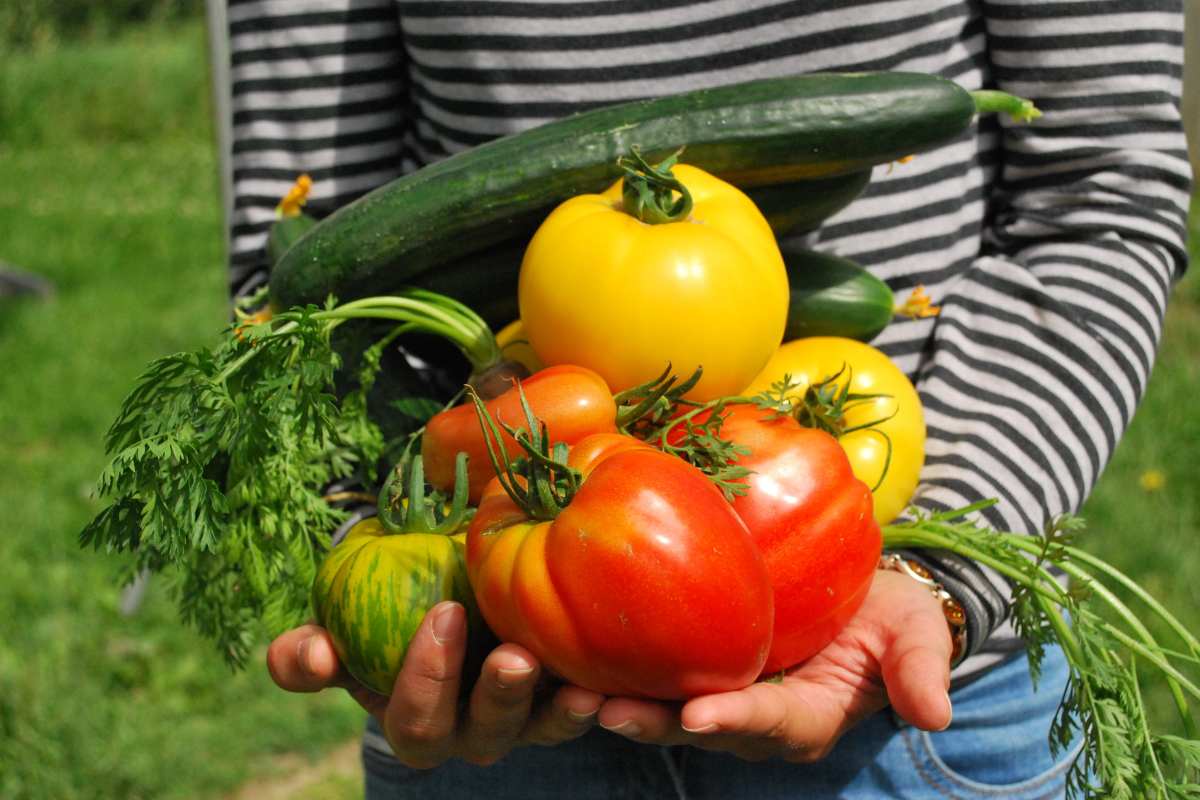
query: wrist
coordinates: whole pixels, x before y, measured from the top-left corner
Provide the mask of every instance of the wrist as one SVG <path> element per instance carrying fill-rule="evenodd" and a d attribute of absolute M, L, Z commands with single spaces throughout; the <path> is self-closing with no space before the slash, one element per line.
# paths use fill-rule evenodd
<path fill-rule="evenodd" d="M 951 640 L 952 647 L 950 662 L 952 669 L 961 662 L 967 651 L 967 617 L 963 606 L 933 575 L 924 565 L 895 553 L 885 553 L 880 558 L 878 568 L 882 570 L 893 571 L 903 574 L 925 587 L 939 604 L 946 621 Z"/>

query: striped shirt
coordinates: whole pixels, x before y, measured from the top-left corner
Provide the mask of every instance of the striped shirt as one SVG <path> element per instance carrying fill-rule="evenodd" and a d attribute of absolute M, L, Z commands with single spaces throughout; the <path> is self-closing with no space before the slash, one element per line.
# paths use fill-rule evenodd
<path fill-rule="evenodd" d="M 275 205 L 301 171 L 316 180 L 309 209 L 319 216 L 400 175 L 493 138 L 599 105 L 770 76 L 817 71 L 905 70 L 939 74 L 969 89 L 998 88 L 1033 99 L 1045 116 L 1029 127 L 986 116 L 955 140 L 906 164 L 876 168 L 865 194 L 803 240 L 812 248 L 853 258 L 902 294 L 921 283 L 943 311 L 935 318 L 895 320 L 872 343 L 893 358 L 918 386 L 928 425 L 927 458 L 914 503 L 928 510 L 955 507 L 992 496 L 1000 502 L 982 514 L 995 527 L 1032 534 L 1054 516 L 1079 509 L 1121 437 L 1147 384 L 1171 285 L 1185 267 L 1185 215 L 1191 177 L 1179 112 L 1182 66 L 1182 8 L 1169 0 L 918 0 L 802 2 L 798 0 L 426 0 L 231 0 L 234 203 L 230 272 L 236 289 L 265 281 L 263 244 Z M 999 578 L 962 559 L 922 552 L 923 559 L 968 609 L 970 657 L 954 674 L 968 678 L 1021 645 L 1006 622 L 1009 589 Z"/>

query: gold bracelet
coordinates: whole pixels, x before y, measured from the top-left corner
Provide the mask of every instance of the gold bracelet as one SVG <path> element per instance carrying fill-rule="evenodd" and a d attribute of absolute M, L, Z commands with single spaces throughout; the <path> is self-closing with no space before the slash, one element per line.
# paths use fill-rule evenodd
<path fill-rule="evenodd" d="M 881 556 L 878 569 L 900 572 L 929 588 L 932 594 L 941 604 L 943 613 L 946 619 L 952 642 L 951 666 L 957 666 L 965 654 L 967 634 L 966 617 L 963 607 L 933 576 L 929 570 L 918 562 L 905 558 L 895 553 L 888 553 Z"/>

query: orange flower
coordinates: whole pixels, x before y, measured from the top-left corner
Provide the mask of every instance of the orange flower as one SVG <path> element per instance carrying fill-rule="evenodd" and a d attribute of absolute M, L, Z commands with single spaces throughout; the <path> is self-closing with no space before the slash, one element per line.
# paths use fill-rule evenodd
<path fill-rule="evenodd" d="M 238 339 L 243 339 L 245 330 L 249 328 L 269 322 L 273 316 L 272 310 L 269 306 L 265 306 L 254 312 L 248 314 L 241 312 L 237 312 L 238 319 L 234 332 Z"/>
<path fill-rule="evenodd" d="M 285 196 L 280 202 L 276 209 L 277 217 L 294 217 L 300 215 L 302 207 L 306 204 L 307 198 L 312 186 L 312 180 L 308 174 L 301 174 Z"/>
<path fill-rule="evenodd" d="M 903 304 L 897 307 L 896 314 L 913 318 L 923 318 L 935 316 L 940 312 L 940 307 L 932 304 L 932 299 L 926 294 L 923 285 L 917 285 Z"/>
<path fill-rule="evenodd" d="M 887 172 L 890 174 L 897 165 L 903 165 L 909 163 L 916 157 L 915 154 L 910 154 L 901 157 L 889 163 Z"/>

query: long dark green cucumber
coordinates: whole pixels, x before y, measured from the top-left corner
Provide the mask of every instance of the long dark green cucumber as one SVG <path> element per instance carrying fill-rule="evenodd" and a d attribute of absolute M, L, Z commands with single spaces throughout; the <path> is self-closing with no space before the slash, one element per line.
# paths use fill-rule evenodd
<path fill-rule="evenodd" d="M 894 315 L 894 296 L 887 284 L 850 259 L 797 247 L 785 245 L 782 249 L 789 280 L 790 301 L 784 341 L 815 336 L 838 336 L 868 341 L 881 332 Z"/>
<path fill-rule="evenodd" d="M 756 204 L 777 236 L 806 232 L 815 229 L 827 218 L 848 205 L 862 193 L 871 178 L 871 169 L 867 169 L 842 175 L 747 188 L 745 192 Z"/>
<path fill-rule="evenodd" d="M 478 146 L 393 181 L 335 212 L 287 250 L 271 279 L 272 303 L 277 307 L 323 301 L 331 292 L 344 299 L 393 290 L 431 266 L 492 246 L 537 223 L 553 205 L 575 194 L 600 190 L 619 175 L 616 160 L 635 146 L 654 161 L 686 145 L 684 159 L 743 188 L 859 171 L 935 147 L 959 136 L 977 113 L 975 97 L 951 81 L 922 73 L 817 74 L 760 80 L 602 108 L 561 119 Z"/>
<path fill-rule="evenodd" d="M 518 317 L 517 284 L 519 269 L 525 247 L 534 230 L 530 230 L 523 236 L 500 243 L 485 251 L 467 255 L 424 271 L 411 280 L 410 284 L 454 297 L 472 308 L 495 329 Z M 870 169 L 845 175 L 752 188 L 746 192 L 756 203 L 777 235 L 813 230 L 826 218 L 847 205 L 860 194 L 870 179 Z"/>

